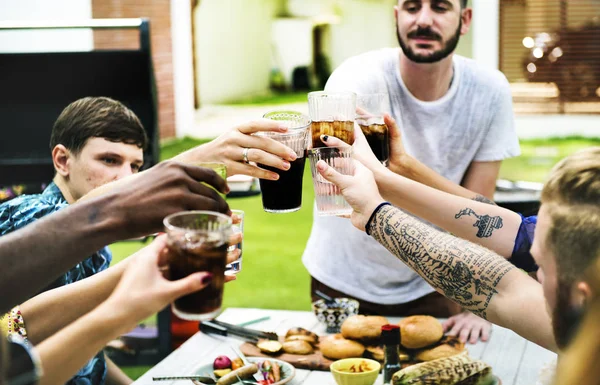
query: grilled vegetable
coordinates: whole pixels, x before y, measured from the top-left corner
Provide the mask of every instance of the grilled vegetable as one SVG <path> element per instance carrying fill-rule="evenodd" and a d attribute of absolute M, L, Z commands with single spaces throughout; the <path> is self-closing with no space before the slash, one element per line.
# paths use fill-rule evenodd
<path fill-rule="evenodd" d="M 488 367 L 481 371 L 468 377 L 465 379 L 457 383 L 456 385 L 483 385 L 490 384 L 494 383 L 494 379 L 492 374 L 491 367 Z"/>
<path fill-rule="evenodd" d="M 467 351 L 458 355 L 431 361 L 411 366 L 400 371 L 394 374 L 392 380 L 393 385 L 417 385 L 415 384 L 426 385 L 432 384 L 441 385 L 453 385 L 489 367 L 488 365 L 481 361 L 474 361 L 469 357 Z"/>

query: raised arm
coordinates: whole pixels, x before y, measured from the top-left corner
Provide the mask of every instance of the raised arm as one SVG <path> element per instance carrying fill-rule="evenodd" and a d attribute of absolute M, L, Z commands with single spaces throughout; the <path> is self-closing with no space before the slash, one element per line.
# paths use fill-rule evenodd
<path fill-rule="evenodd" d="M 377 189 L 372 172 L 356 161 L 357 170 L 355 176 L 343 176 L 320 161 L 319 168 L 322 175 L 340 188 L 345 198 L 354 210 L 351 220 L 355 227 L 368 232 L 376 240 L 420 275 L 439 292 L 476 314 L 494 323 L 513 330 L 525 338 L 550 349 L 556 350 L 550 318 L 546 310 L 545 301 L 540 284 L 513 266 L 503 258 L 480 246 L 434 228 L 390 205 L 380 206 L 384 201 Z"/>
<path fill-rule="evenodd" d="M 396 173 L 397 167 L 386 168 L 376 159 L 361 131 L 355 130 L 354 156 L 373 172 L 381 195 L 391 203 L 460 237 L 482 245 L 493 250 L 506 258 L 510 258 L 521 222 L 520 215 L 511 211 L 489 203 L 493 203 L 486 198 L 449 181 L 408 155 L 398 156 L 404 152 L 396 146 L 396 158 L 405 159 L 408 164 L 403 165 L 405 170 L 412 170 L 409 175 L 413 180 Z M 344 145 L 339 139 L 328 137 L 325 143 L 329 146 L 340 146 Z M 426 181 L 430 186 L 414 181 L 416 180 Z M 390 119 L 385 119 L 389 125 L 395 124 Z"/>
<path fill-rule="evenodd" d="M 134 238 L 163 230 L 162 220 L 165 216 L 182 210 L 203 209 L 224 212 L 229 212 L 226 202 L 213 190 L 201 185 L 198 181 L 205 181 L 221 191 L 226 190 L 225 182 L 211 170 L 172 162 L 165 162 L 154 167 L 143 175 L 139 175 L 135 183 L 123 183 L 107 194 L 77 203 L 41 219 L 21 229 L 0 238 L 0 292 L 12 294 L 0 296 L 0 312 L 4 313 L 33 296 L 58 276 L 88 256 L 106 245 L 119 240 Z"/>
<path fill-rule="evenodd" d="M 379 168 L 374 172 L 381 195 L 395 205 L 452 233 L 461 238 L 477 243 L 494 251 L 506 258 L 510 258 L 514 247 L 515 241 L 521 222 L 520 215 L 511 211 L 498 206 L 476 201 L 446 193 L 400 176 L 384 168 Z"/>
<path fill-rule="evenodd" d="M 391 152 L 389 169 L 398 174 L 420 183 L 444 192 L 461 197 L 495 205 L 492 198 L 499 169 L 499 164 L 493 164 L 498 162 L 474 162 L 467 172 L 463 181 L 464 187 L 449 180 L 436 172 L 406 152 L 403 145 L 400 131 L 395 120 L 387 114 L 384 118 L 389 131 Z M 476 184 L 475 180 L 483 181 Z M 484 175 L 487 173 L 491 175 Z"/>
<path fill-rule="evenodd" d="M 36 346 L 44 372 L 39 385 L 63 384 L 110 340 L 132 329 L 138 322 L 162 309 L 178 297 L 204 288 L 210 281 L 208 273 L 195 273 L 177 281 L 169 281 L 164 278 L 159 268 L 159 254 L 165 246 L 164 237 L 160 237 L 139 254 L 135 264 L 131 264 L 123 273 L 111 296 L 92 310 Z"/>

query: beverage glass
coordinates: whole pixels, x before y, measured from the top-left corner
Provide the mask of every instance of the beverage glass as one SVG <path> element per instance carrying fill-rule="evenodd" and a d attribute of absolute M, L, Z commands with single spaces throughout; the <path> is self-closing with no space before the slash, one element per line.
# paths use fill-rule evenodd
<path fill-rule="evenodd" d="M 262 179 L 259 180 L 262 196 L 263 207 L 264 211 L 274 213 L 282 213 L 295 212 L 301 208 L 302 198 L 302 186 L 305 162 L 305 155 L 307 143 L 307 135 L 310 124 L 310 120 L 306 115 L 293 111 L 275 111 L 266 114 L 262 117 L 284 123 L 288 128 L 288 132 L 284 133 L 266 132 L 259 132 L 254 135 L 267 137 L 277 141 L 291 148 L 297 154 L 297 159 L 291 163 L 290 170 L 284 171 L 258 163 L 258 166 L 267 170 L 275 172 L 279 175 L 279 179 L 275 181 Z"/>
<path fill-rule="evenodd" d="M 387 166 L 389 162 L 390 143 L 388 127 L 385 125 L 383 116 L 385 112 L 385 106 L 389 98 L 387 93 L 370 94 L 358 95 L 357 100 L 357 112 L 356 121 L 365 136 L 370 147 L 377 159 Z"/>
<path fill-rule="evenodd" d="M 239 259 L 231 263 L 226 265 L 226 274 L 237 274 L 241 269 L 242 264 L 243 242 L 243 237 L 242 240 L 239 244 L 229 246 L 228 252 L 232 252 L 236 249 L 240 249 L 240 254 Z M 243 236 L 244 218 L 244 211 L 240 210 L 231 210 L 232 214 L 233 214 L 238 218 L 236 223 L 232 223 L 232 231 L 234 234 L 241 233 Z"/>
<path fill-rule="evenodd" d="M 196 272 L 204 271 L 212 273 L 212 280 L 207 287 L 199 291 L 177 299 L 173 305 L 173 313 L 181 319 L 195 321 L 213 318 L 220 312 L 223 293 L 225 267 L 232 222 L 231 217 L 220 213 L 208 211 L 184 211 L 167 216 L 164 221 L 169 251 L 168 265 L 169 264 L 170 279 L 178 280 Z"/>
<path fill-rule="evenodd" d="M 217 174 L 218 175 L 226 181 L 227 179 L 227 169 L 225 164 L 224 163 L 216 162 L 199 162 L 201 163 L 196 163 L 197 166 L 214 170 Z M 219 191 L 219 195 L 225 199 L 226 195 L 220 192 Z M 213 187 L 203 182 L 201 183 L 203 184 L 211 188 Z"/>
<path fill-rule="evenodd" d="M 329 92 L 317 91 L 308 94 L 309 114 L 312 121 L 311 128 L 312 144 L 311 148 L 327 147 L 321 140 L 321 135 L 334 136 L 349 144 L 353 144 L 354 140 L 354 124 L 356 112 L 356 94 L 351 92 Z"/>
<path fill-rule="evenodd" d="M 347 203 L 338 187 L 324 179 L 319 173 L 316 166 L 319 160 L 322 160 L 337 171 L 345 175 L 354 175 L 354 165 L 352 157 L 352 147 L 343 148 L 335 147 L 325 147 L 323 148 L 316 148 L 308 150 L 317 207 L 317 215 L 322 216 L 349 216 L 353 211 L 351 206 Z"/>

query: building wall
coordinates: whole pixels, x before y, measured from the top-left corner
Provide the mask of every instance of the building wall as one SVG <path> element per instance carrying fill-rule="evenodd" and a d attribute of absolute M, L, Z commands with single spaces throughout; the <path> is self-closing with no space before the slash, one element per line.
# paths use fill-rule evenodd
<path fill-rule="evenodd" d="M 202 0 L 194 11 L 196 56 L 197 69 L 196 76 L 198 97 L 201 105 L 225 102 L 268 91 L 271 63 L 271 27 L 276 11 L 280 5 L 278 1 L 272 0 Z"/>
<path fill-rule="evenodd" d="M 0 52 L 45 52 L 68 51 L 85 51 L 93 49 L 93 36 L 91 30 L 40 30 L 36 31 L 6 31 L 0 32 Z M 91 18 L 92 14 L 91 0 L 55 0 L 51 1 L 43 0 L 0 0 L 0 20 L 78 20 Z"/>
<path fill-rule="evenodd" d="M 153 60 L 158 92 L 159 112 L 159 126 L 161 139 L 175 136 L 175 106 L 173 82 L 173 66 L 171 20 L 171 0 L 92 0 L 92 13 L 94 18 L 130 18 L 145 17 L 150 19 L 150 23 Z M 94 46 L 99 49 L 106 48 L 139 48 L 139 33 L 134 30 L 94 31 Z"/>

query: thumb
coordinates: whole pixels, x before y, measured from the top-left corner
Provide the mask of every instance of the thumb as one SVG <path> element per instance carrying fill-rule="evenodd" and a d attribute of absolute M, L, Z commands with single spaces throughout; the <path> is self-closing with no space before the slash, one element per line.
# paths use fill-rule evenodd
<path fill-rule="evenodd" d="M 346 176 L 341 174 L 333 168 L 328 165 L 325 161 L 321 160 L 317 164 L 317 169 L 323 178 L 330 182 L 331 182 L 337 186 L 342 189 L 347 185 Z"/>
<path fill-rule="evenodd" d="M 209 285 L 213 278 L 212 274 L 207 272 L 198 272 L 176 281 L 169 281 L 170 290 L 169 291 L 172 299 L 176 299 L 180 297 L 203 289 Z"/>
<path fill-rule="evenodd" d="M 350 147 L 350 145 L 339 139 L 335 137 L 326 135 L 321 135 L 321 141 L 328 147 L 336 147 L 345 148 Z"/>
<path fill-rule="evenodd" d="M 386 114 L 384 116 L 384 122 L 388 128 L 389 133 L 391 142 L 392 141 L 397 140 L 401 140 L 401 133 L 399 128 L 396 122 L 390 115 Z"/>

